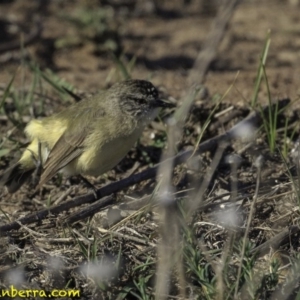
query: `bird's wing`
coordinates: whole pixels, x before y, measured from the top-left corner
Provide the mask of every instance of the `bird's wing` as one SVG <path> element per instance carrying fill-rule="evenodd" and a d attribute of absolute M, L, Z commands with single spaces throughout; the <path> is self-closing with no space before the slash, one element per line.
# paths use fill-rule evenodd
<path fill-rule="evenodd" d="M 63 134 L 59 139 L 51 150 L 47 159 L 43 167 L 43 171 L 40 179 L 39 186 L 43 185 L 43 184 L 49 180 L 60 170 L 83 153 L 83 144 L 85 139 L 87 135 L 87 130 L 82 130 L 74 134 Z"/>
<path fill-rule="evenodd" d="M 47 181 L 51 179 L 56 173 L 82 154 L 84 150 L 84 142 L 85 140 L 93 129 L 95 125 L 95 121 L 105 123 L 106 119 L 102 118 L 106 115 L 106 110 L 105 106 L 99 104 L 99 97 L 103 94 L 97 94 L 92 97 L 77 103 L 71 107 L 63 111 L 56 115 L 56 119 L 58 117 L 64 120 L 69 119 L 67 129 L 64 134 L 60 137 L 51 150 L 44 164 L 43 169 L 38 187 L 39 187 Z M 51 123 L 55 118 L 48 120 L 48 126 L 51 127 Z M 96 99 L 98 102 L 94 103 Z"/>

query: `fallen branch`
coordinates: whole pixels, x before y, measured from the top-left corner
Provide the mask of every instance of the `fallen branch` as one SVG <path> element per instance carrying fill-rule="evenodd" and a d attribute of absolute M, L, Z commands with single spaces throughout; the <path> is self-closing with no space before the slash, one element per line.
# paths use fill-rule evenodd
<path fill-rule="evenodd" d="M 274 250 L 276 250 L 282 245 L 289 242 L 291 238 L 292 235 L 299 234 L 300 230 L 298 226 L 293 225 L 287 228 L 286 228 L 281 232 L 270 239 L 268 240 L 264 243 L 258 246 L 251 250 L 251 253 L 256 253 L 257 255 L 262 256 L 270 252 L 270 247 Z"/>

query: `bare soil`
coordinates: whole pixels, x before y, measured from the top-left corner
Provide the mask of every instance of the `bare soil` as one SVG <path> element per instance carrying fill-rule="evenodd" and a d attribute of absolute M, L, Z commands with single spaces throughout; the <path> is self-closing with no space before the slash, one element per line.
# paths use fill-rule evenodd
<path fill-rule="evenodd" d="M 76 92 L 92 92 L 109 86 L 123 77 L 108 47 L 113 44 L 116 54 L 122 53 L 121 60 L 127 67 L 134 58 L 135 64 L 130 74 L 132 78 L 150 79 L 170 101 L 174 101 L 179 107 L 188 88 L 187 77 L 207 36 L 215 16 L 214 11 L 207 11 L 197 0 L 187 4 L 182 1 L 162 1 L 156 9 L 151 8 L 152 1 L 91 1 L 48 1 L 38 4 L 31 1 L 13 0 L 0 2 L 0 88 L 4 90 L 15 73 L 14 88 L 19 91 L 30 89 L 33 74 L 22 60 L 37 62 L 44 71 L 49 69 L 76 88 Z M 82 299 L 113 299 L 129 285 L 132 291 L 137 291 L 132 281 L 150 275 L 147 292 L 152 295 L 155 280 L 156 246 L 159 240 L 157 210 L 146 210 L 133 217 L 139 209 L 133 208 L 125 210 L 111 206 L 93 218 L 91 223 L 84 220 L 69 227 L 63 225 L 64 219 L 90 205 L 85 205 L 48 216 L 22 228 L 5 233 L 0 245 L 0 288 L 7 288 L 11 285 L 48 290 L 68 288 L 80 289 Z M 248 115 L 261 55 L 268 31 L 271 35 L 271 44 L 267 59 L 266 72 L 272 100 L 288 98 L 295 101 L 299 98 L 300 58 L 300 7 L 291 5 L 286 1 L 249 1 L 242 2 L 235 11 L 218 51 L 218 55 L 211 65 L 204 83 L 206 95 L 197 98 L 186 121 L 183 134 L 177 146 L 179 152 L 196 146 L 199 132 L 213 109 L 217 95 L 223 95 L 232 86 L 215 113 L 223 112 L 228 109 L 236 114 L 227 120 L 215 116 L 203 137 L 202 142 L 223 133 Z M 257 206 L 248 237 L 255 246 L 261 245 L 287 228 L 298 225 L 299 207 L 287 171 L 293 165 L 287 157 L 287 165 L 277 150 L 271 155 L 265 134 L 260 133 L 251 148 L 242 150 L 245 145 L 236 142 L 226 149 L 225 154 L 239 153 L 243 160 L 237 171 L 239 206 L 234 208 L 236 219 L 231 226 L 225 226 L 218 195 L 232 191 L 232 169 L 222 160 L 208 187 L 205 202 L 213 207 L 201 210 L 196 215 L 193 227 L 195 238 L 203 241 L 207 249 L 221 251 L 231 230 L 242 237 L 255 190 L 257 171 L 253 163 L 261 153 L 264 158 L 261 187 Z M 1 226 L 25 216 L 90 192 L 77 178 L 68 180 L 57 176 L 43 187 L 41 193 L 33 194 L 26 184 L 16 194 L 11 195 L 1 188 Z M 174 112 L 170 109 L 146 129 L 139 143 L 116 168 L 100 178 L 89 178 L 96 186 L 103 186 L 144 170 L 158 163 L 167 139 L 164 120 Z M 0 171 L 4 171 L 22 151 L 16 141 L 22 144 L 27 142 L 21 127 L 16 128 L 3 111 L 0 115 L 1 144 L 12 151 L 0 157 Z M 174 188 L 177 192 L 199 187 L 213 159 L 213 153 L 204 153 L 201 157 L 201 165 L 196 171 L 187 164 L 175 168 L 173 182 Z M 104 34 L 99 36 L 94 26 L 78 27 L 68 19 L 87 7 L 95 9 L 101 7 L 107 8 Z M 278 148 L 282 150 L 285 144 L 283 127 L 288 119 L 289 152 L 298 137 L 299 105 L 296 101 L 278 120 Z M 126 203 L 152 193 L 156 183 L 153 178 L 113 194 L 114 205 Z M 44 82 L 47 95 L 43 109 L 39 109 L 38 96 L 33 104 L 37 117 L 52 114 L 72 102 L 71 98 L 64 100 Z M 16 40 L 20 43 L 20 31 L 13 23 L 19 24 L 25 38 L 37 25 L 42 33 L 21 52 L 20 48 L 1 52 L 1 46 Z M 91 275 L 87 277 L 83 267 L 96 256 L 102 268 L 119 264 L 118 273 L 106 272 L 101 279 L 102 286 Z M 292 259 L 299 250 L 298 231 L 282 244 L 280 250 Z M 268 105 L 268 91 L 264 83 L 258 96 L 260 105 Z M 133 269 L 146 262 L 149 256 L 153 259 L 152 269 L 146 271 Z M 22 117 L 23 127 L 33 116 L 29 108 Z M 187 281 L 192 283 L 195 292 L 203 287 L 187 276 Z M 170 292 L 174 296 L 178 295 L 178 285 L 175 279 Z M 260 263 L 271 260 L 273 252 L 267 247 L 268 258 L 262 256 Z M 270 288 L 261 299 L 268 299 L 274 290 Z M 125 299 L 138 299 L 127 290 Z M 10 25 L 1 25 L 1 21 L 6 21 Z M 93 253 L 93 240 L 97 246 Z M 10 107 L 13 115 L 17 109 Z M 221 224 L 222 229 L 211 224 Z M 129 219 L 121 221 L 125 214 Z"/>

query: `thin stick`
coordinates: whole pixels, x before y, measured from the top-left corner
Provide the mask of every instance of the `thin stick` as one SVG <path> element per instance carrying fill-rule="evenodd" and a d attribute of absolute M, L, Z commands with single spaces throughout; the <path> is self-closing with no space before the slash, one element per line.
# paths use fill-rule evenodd
<path fill-rule="evenodd" d="M 241 275 L 244 257 L 245 255 L 246 243 L 248 235 L 249 235 L 250 227 L 253 217 L 254 213 L 256 210 L 256 204 L 258 197 L 259 189 L 261 181 L 261 172 L 262 166 L 261 157 L 260 157 L 256 160 L 260 162 L 257 165 L 257 179 L 255 192 L 253 198 L 252 204 L 251 206 L 247 224 L 246 229 L 244 235 L 241 253 L 240 261 L 237 275 L 236 284 L 235 288 L 234 299 L 237 299 L 239 288 L 239 283 Z"/>

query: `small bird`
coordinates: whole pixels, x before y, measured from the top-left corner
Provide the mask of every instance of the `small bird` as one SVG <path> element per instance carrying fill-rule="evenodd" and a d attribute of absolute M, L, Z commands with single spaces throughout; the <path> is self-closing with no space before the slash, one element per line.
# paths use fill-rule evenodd
<path fill-rule="evenodd" d="M 2 176 L 0 183 L 6 186 L 10 193 L 16 192 L 21 186 L 34 172 L 38 163 L 42 164 L 40 177 L 37 188 L 39 188 L 60 171 L 67 176 L 80 175 L 98 176 L 106 172 L 119 163 L 132 147 L 140 136 L 144 128 L 157 114 L 160 107 L 172 107 L 173 105 L 159 99 L 158 91 L 150 82 L 142 80 L 127 80 L 115 84 L 106 91 L 101 91 L 95 95 L 72 105 L 54 115 L 40 119 L 35 119 L 29 122 L 24 131 L 31 142 L 22 155 L 18 162 L 7 170 Z"/>

